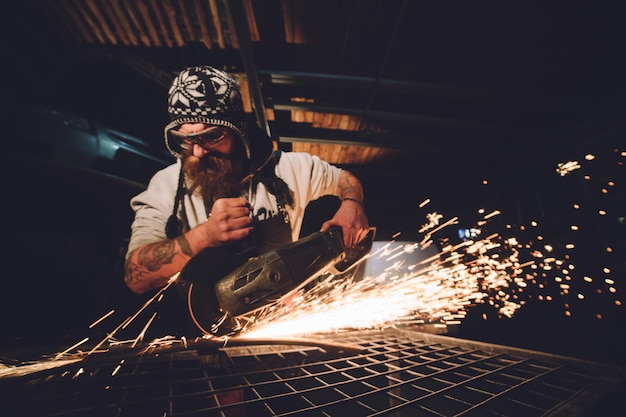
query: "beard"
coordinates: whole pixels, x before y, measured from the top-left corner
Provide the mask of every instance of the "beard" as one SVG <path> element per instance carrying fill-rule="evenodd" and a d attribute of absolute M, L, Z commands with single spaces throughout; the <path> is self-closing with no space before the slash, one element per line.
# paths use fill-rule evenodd
<path fill-rule="evenodd" d="M 245 168 L 244 160 L 238 152 L 234 152 L 232 156 L 228 156 L 212 152 L 208 153 L 201 158 L 191 155 L 190 151 L 183 155 L 183 169 L 186 176 L 188 193 L 201 195 L 206 205 L 210 205 L 216 200 L 220 198 L 239 197 L 241 194 L 241 188 L 240 183 L 244 176 Z"/>

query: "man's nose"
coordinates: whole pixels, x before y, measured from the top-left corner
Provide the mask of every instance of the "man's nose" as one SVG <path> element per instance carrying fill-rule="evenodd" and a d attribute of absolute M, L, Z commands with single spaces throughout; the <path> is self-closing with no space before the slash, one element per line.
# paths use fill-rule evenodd
<path fill-rule="evenodd" d="M 202 157 L 208 153 L 210 151 L 198 144 L 194 144 L 193 151 L 194 156 L 198 157 Z"/>

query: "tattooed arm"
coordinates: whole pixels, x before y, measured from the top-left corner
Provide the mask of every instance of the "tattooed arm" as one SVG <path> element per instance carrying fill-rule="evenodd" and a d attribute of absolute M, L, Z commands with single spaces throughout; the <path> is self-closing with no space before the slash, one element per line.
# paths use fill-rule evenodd
<path fill-rule="evenodd" d="M 127 258 L 125 265 L 125 283 L 134 292 L 140 294 L 166 285 L 172 276 L 181 271 L 191 257 L 205 248 L 221 246 L 229 242 L 240 240 L 247 236 L 251 230 L 250 206 L 244 198 L 225 198 L 215 201 L 208 220 L 174 239 L 168 239 L 147 244 L 132 251 Z"/>
<path fill-rule="evenodd" d="M 125 283 L 134 293 L 142 293 L 166 285 L 171 277 L 182 269 L 193 254 L 189 246 L 189 244 L 184 235 L 179 238 L 148 244 L 133 251 L 126 260 L 125 267 Z"/>

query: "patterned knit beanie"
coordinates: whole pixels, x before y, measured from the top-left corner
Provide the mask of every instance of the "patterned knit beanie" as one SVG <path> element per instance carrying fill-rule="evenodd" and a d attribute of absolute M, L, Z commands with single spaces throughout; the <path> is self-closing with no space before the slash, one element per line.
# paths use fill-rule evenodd
<path fill-rule="evenodd" d="M 173 81 L 169 89 L 168 110 L 171 121 L 164 128 L 166 148 L 178 159 L 181 155 L 180 138 L 170 134 L 170 131 L 185 123 L 202 123 L 229 127 L 240 137 L 244 145 L 248 159 L 250 158 L 250 153 L 243 105 L 240 91 L 235 80 L 225 72 L 209 66 L 197 66 L 182 70 Z"/>

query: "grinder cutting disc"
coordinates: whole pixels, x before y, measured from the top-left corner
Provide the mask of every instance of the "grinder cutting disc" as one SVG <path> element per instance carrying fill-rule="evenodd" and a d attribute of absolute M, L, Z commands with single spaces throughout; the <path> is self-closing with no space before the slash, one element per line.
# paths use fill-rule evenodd
<path fill-rule="evenodd" d="M 188 307 L 191 317 L 198 328 L 205 334 L 220 335 L 231 333 L 236 326 L 236 321 L 230 316 L 223 322 L 225 315 L 215 297 L 215 284 L 224 277 L 243 264 L 251 257 L 285 245 L 291 242 L 291 228 L 284 220 L 282 216 L 275 216 L 268 219 L 254 222 L 254 229 L 246 239 L 225 246 L 206 248 L 191 258 L 181 271 L 179 278 L 179 288 L 187 299 Z"/>
<path fill-rule="evenodd" d="M 225 319 L 224 314 L 219 307 L 215 292 L 215 283 L 230 272 L 246 261 L 249 256 L 248 252 L 240 253 L 233 252 L 232 248 L 222 247 L 204 249 L 190 259 L 181 272 L 180 279 L 186 286 L 188 309 L 195 324 L 203 333 L 220 336 L 229 333 L 236 325 L 232 318 Z M 216 326 L 217 322 L 221 324 Z"/>

